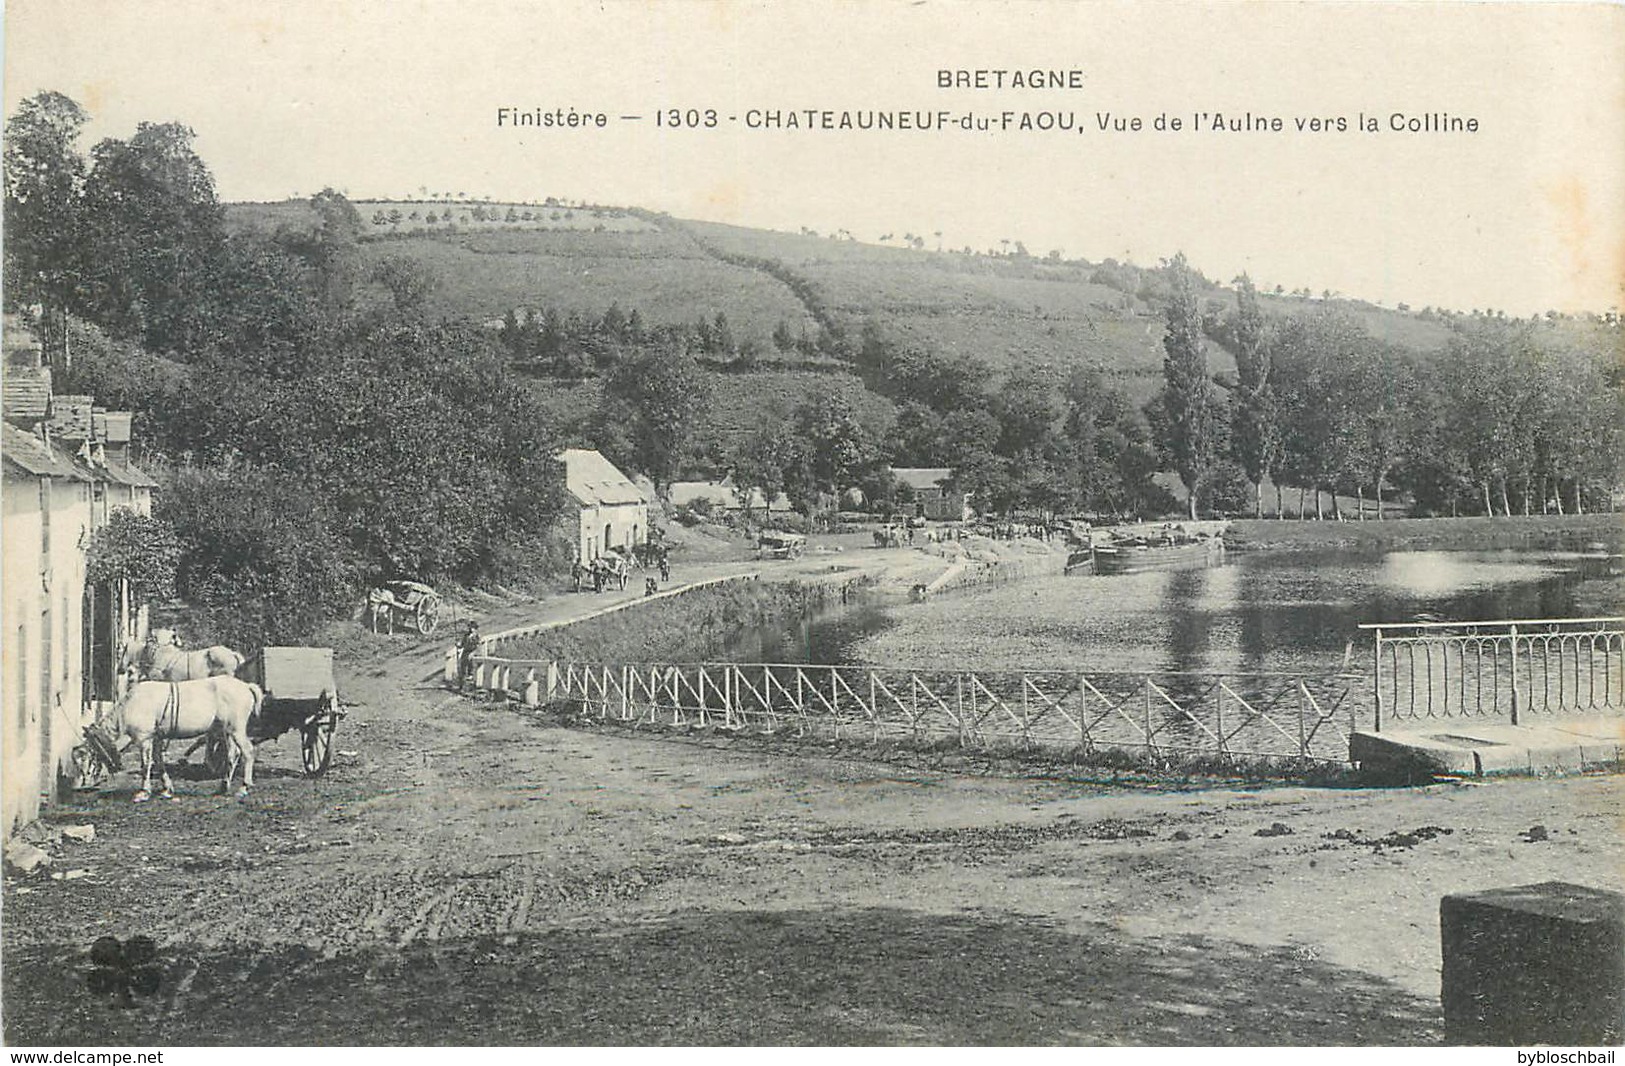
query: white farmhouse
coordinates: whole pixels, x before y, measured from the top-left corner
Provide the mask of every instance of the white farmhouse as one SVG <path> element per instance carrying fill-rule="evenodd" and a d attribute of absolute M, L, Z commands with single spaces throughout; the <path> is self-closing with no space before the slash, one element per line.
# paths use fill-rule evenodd
<path fill-rule="evenodd" d="M 86 583 L 86 541 L 119 507 L 150 514 L 153 480 L 129 463 L 130 413 L 97 409 L 89 396 L 53 394 L 51 368 L 43 365 L 39 343 L 21 321 L 8 314 L 3 322 L 4 374 L 0 397 L 0 515 L 4 549 L 0 591 L 0 661 L 4 678 L 0 715 L 4 733 L 3 789 L 0 793 L 0 836 L 9 837 L 18 826 L 34 819 L 70 771 L 72 749 L 81 741 L 83 727 L 115 696 L 115 664 L 123 643 L 144 637 L 146 613 L 123 581 L 111 586 Z"/>
<path fill-rule="evenodd" d="M 579 560 L 588 561 L 599 557 L 609 548 L 628 548 L 648 541 L 648 499 L 635 483 L 595 450 L 567 449 L 556 457 L 565 467 L 565 487 L 578 508 L 576 527 L 576 549 Z"/>

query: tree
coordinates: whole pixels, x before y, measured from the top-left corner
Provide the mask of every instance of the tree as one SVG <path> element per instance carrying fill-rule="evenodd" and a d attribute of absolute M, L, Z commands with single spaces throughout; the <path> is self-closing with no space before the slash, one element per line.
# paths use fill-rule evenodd
<path fill-rule="evenodd" d="M 345 310 L 352 307 L 355 287 L 360 277 L 361 263 L 359 244 L 362 222 L 360 215 L 346 197 L 329 187 L 312 197 L 310 205 L 320 219 L 311 250 L 311 260 L 317 276 L 318 290 L 322 304 L 331 311 Z"/>
<path fill-rule="evenodd" d="M 1272 373 L 1280 411 L 1281 456 L 1277 465 L 1282 477 L 1314 490 L 1317 519 L 1322 516 L 1321 491 L 1344 481 L 1351 486 L 1363 476 L 1354 427 L 1355 376 L 1375 343 L 1362 327 L 1343 311 L 1322 307 L 1303 317 L 1290 318 L 1276 335 L 1272 350 Z M 1305 513 L 1300 495 L 1300 518 Z"/>
<path fill-rule="evenodd" d="M 750 502 L 754 493 L 759 493 L 769 509 L 776 495 L 787 490 L 787 472 L 793 472 L 801 459 L 800 450 L 783 417 L 769 417 L 761 422 L 730 451 L 728 458 L 732 478 L 748 518 Z"/>
<path fill-rule="evenodd" d="M 1065 412 L 1063 401 L 1051 377 L 1043 372 L 1028 371 L 1014 374 L 994 398 L 993 408 L 1001 429 L 998 449 L 1000 453 L 1009 456 L 1039 448 L 1056 437 L 1060 421 Z"/>
<path fill-rule="evenodd" d="M 55 360 L 60 350 L 61 326 L 73 300 L 75 277 L 81 265 L 82 192 L 87 166 L 75 147 L 80 131 L 90 116 L 74 101 L 61 93 L 46 91 L 24 101 L 6 124 L 4 155 L 4 251 L 7 302 L 13 306 L 36 301 L 43 305 L 48 357 Z"/>
<path fill-rule="evenodd" d="M 806 445 L 809 477 L 818 491 L 838 499 L 845 490 L 857 486 L 882 459 L 878 436 L 865 426 L 844 396 L 833 394 L 810 399 L 797 409 L 794 416 L 796 434 Z"/>
<path fill-rule="evenodd" d="M 414 257 L 403 255 L 390 255 L 382 258 L 373 268 L 372 280 L 384 286 L 390 293 L 396 311 L 407 316 L 421 316 L 426 310 L 427 303 L 440 286 L 440 279 L 431 267 Z"/>
<path fill-rule="evenodd" d="M 1172 289 L 1166 312 L 1167 326 L 1164 339 L 1164 388 L 1160 397 L 1166 435 L 1163 443 L 1189 493 L 1190 518 L 1196 518 L 1197 488 L 1214 455 L 1214 390 L 1209 378 L 1200 311 L 1192 275 L 1182 252 L 1168 265 Z"/>
<path fill-rule="evenodd" d="M 733 353 L 736 349 L 736 342 L 729 323 L 724 313 L 719 311 L 715 316 L 710 333 L 712 345 L 711 350 L 719 354 L 726 355 Z"/>
<path fill-rule="evenodd" d="M 208 168 L 192 149 L 193 131 L 178 123 L 141 123 L 129 141 L 104 140 L 93 150 L 93 166 L 84 190 L 87 255 L 84 276 L 92 318 L 129 335 L 139 335 L 153 351 L 193 352 L 207 327 L 214 279 L 225 238 L 223 215 Z"/>
<path fill-rule="evenodd" d="M 86 583 L 94 585 L 107 585 L 128 581 L 132 597 L 139 601 L 170 599 L 175 595 L 177 570 L 181 559 L 181 542 L 174 527 L 161 519 L 120 507 L 113 510 L 107 523 L 93 532 L 86 550 Z"/>
<path fill-rule="evenodd" d="M 1252 280 L 1245 273 L 1237 279 L 1238 307 L 1231 324 L 1238 378 L 1234 401 L 1231 443 L 1235 457 L 1254 486 L 1254 517 L 1262 517 L 1262 484 L 1271 474 L 1280 451 L 1280 431 L 1272 373 L 1272 361 L 1265 319 Z"/>
<path fill-rule="evenodd" d="M 605 394 L 626 404 L 631 416 L 630 432 L 633 443 L 633 465 L 649 475 L 659 485 L 670 484 L 694 440 L 708 392 L 698 364 L 686 349 L 673 343 L 646 348 L 635 357 L 619 363 L 605 381 Z"/>
<path fill-rule="evenodd" d="M 906 466 L 933 466 L 945 461 L 945 455 L 941 447 L 942 441 L 943 418 L 937 412 L 923 404 L 907 400 L 898 403 L 897 413 L 888 438 L 888 450 L 896 463 Z"/>
<path fill-rule="evenodd" d="M 1407 442 L 1415 430 L 1413 397 L 1416 393 L 1419 376 L 1412 365 L 1386 346 L 1373 344 L 1345 378 L 1352 400 L 1353 432 L 1352 453 L 1358 470 L 1356 489 L 1361 498 L 1360 519 L 1364 518 L 1364 488 L 1369 483 L 1375 492 L 1379 520 L 1384 519 L 1384 493 L 1388 478 L 1402 459 Z"/>

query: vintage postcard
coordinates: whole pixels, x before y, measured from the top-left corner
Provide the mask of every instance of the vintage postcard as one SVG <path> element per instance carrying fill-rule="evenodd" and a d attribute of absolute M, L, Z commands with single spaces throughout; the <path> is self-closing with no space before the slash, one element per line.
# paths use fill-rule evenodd
<path fill-rule="evenodd" d="M 1564 1048 L 1611 1063 L 1625 1007 L 1625 840 L 1620 837 L 1625 645 L 1625 7 L 1550 3 L 382 0 L 10 0 L 4 17 L 4 188 L 3 1041 L 54 1062 L 176 1062 L 198 1047 L 619 1045 Z"/>

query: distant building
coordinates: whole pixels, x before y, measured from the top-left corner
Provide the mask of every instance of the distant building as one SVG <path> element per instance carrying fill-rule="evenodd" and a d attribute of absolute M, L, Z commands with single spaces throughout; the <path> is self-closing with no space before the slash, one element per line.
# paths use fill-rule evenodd
<path fill-rule="evenodd" d="M 969 503 L 970 494 L 947 487 L 954 472 L 949 468 L 893 468 L 891 474 L 900 485 L 907 485 L 913 492 L 913 512 L 915 516 L 940 521 L 967 521 L 974 515 Z"/>
<path fill-rule="evenodd" d="M 88 538 L 121 506 L 150 514 L 153 481 L 129 462 L 131 414 L 99 410 L 88 396 L 53 395 L 51 369 L 42 364 L 39 342 L 18 319 L 7 315 L 3 327 L 4 369 L 0 384 L 0 533 L 4 542 L 0 613 L 0 661 L 3 683 L 0 710 L 4 758 L 1 830 L 8 838 L 18 825 L 31 821 L 71 768 L 71 752 L 82 741 L 82 730 L 115 695 L 117 660 L 126 641 L 145 638 L 146 606 L 133 601 L 127 586 L 88 586 L 85 578 Z"/>
<path fill-rule="evenodd" d="M 784 512 L 791 510 L 791 504 L 783 492 L 776 493 L 770 502 L 758 488 L 751 488 L 743 499 L 730 477 L 720 481 L 673 482 L 669 488 L 668 499 L 673 509 L 703 500 L 709 502 L 715 511 L 734 512 L 743 510 L 748 506 L 751 512 L 765 515 L 773 511 Z"/>
<path fill-rule="evenodd" d="M 600 557 L 609 548 L 627 548 L 648 541 L 649 502 L 638 485 L 595 450 L 570 449 L 561 452 L 557 458 L 564 466 L 565 485 L 577 508 L 575 539 L 578 558 L 585 561 Z"/>

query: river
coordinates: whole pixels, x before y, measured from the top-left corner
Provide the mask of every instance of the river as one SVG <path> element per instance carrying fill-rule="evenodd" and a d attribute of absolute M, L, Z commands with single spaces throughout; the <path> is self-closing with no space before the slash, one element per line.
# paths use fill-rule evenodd
<path fill-rule="evenodd" d="M 970 589 L 917 604 L 857 604 L 776 631 L 751 633 L 733 652 L 737 660 L 866 664 L 939 670 L 1033 668 L 1104 671 L 1321 672 L 1347 665 L 1363 670 L 1369 642 L 1356 628 L 1359 623 L 1558 617 L 1620 613 L 1625 593 L 1618 560 L 1571 552 L 1499 551 L 1232 553 L 1222 565 L 1200 570 L 1104 576 L 1070 576 Z"/>

